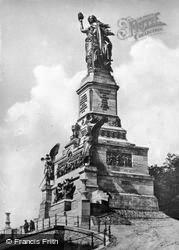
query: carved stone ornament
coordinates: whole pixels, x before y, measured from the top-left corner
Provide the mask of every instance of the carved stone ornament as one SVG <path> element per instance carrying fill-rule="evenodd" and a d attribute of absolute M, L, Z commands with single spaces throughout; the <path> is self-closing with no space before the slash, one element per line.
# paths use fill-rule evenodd
<path fill-rule="evenodd" d="M 69 179 L 67 179 L 62 183 L 58 183 L 58 184 L 54 191 L 54 203 L 55 203 L 63 199 L 73 199 L 73 195 L 75 191 L 76 188 L 73 181 L 73 178 Z"/>
<path fill-rule="evenodd" d="M 121 167 L 132 167 L 132 155 L 127 153 L 123 153 L 118 151 L 114 151 L 110 150 L 112 151 L 107 151 L 106 154 L 106 163 L 109 165 Z"/>

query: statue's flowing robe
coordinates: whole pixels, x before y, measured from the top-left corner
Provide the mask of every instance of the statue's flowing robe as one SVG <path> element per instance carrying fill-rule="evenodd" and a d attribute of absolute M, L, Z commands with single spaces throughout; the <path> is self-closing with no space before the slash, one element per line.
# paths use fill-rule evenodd
<path fill-rule="evenodd" d="M 111 53 L 112 45 L 105 31 L 106 28 L 105 25 L 98 21 L 94 23 L 88 28 L 87 37 L 85 41 L 86 43 L 85 47 L 86 49 L 86 60 L 88 67 L 89 68 L 93 68 L 104 67 L 109 64 L 110 66 L 111 58 Z"/>

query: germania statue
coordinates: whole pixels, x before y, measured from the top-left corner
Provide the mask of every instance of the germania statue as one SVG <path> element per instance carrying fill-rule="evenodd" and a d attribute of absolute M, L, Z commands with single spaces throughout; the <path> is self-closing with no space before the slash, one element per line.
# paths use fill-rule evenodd
<path fill-rule="evenodd" d="M 101 69 L 109 71 L 109 72 L 112 71 L 111 64 L 112 58 L 111 60 L 112 52 L 112 44 L 108 36 L 114 35 L 115 34 L 111 32 L 109 28 L 110 28 L 108 24 L 105 24 L 101 22 L 93 15 L 92 15 L 88 17 L 88 21 L 90 25 L 86 30 L 83 25 L 83 21 L 84 17 L 81 11 L 78 15 L 78 20 L 80 21 L 81 27 L 81 29 L 80 27 L 82 33 L 86 33 L 87 37 L 85 40 L 86 60 L 88 71 L 88 72 L 92 72 L 96 69 Z"/>

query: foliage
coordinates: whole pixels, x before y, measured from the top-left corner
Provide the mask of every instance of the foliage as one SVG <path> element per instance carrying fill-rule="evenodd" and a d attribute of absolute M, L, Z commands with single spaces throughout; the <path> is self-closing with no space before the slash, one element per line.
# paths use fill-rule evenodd
<path fill-rule="evenodd" d="M 157 177 L 165 175 L 165 173 L 172 173 L 176 171 L 176 168 L 179 164 L 179 156 L 178 156 L 174 154 L 168 153 L 166 158 L 165 161 L 162 166 L 159 166 L 156 164 L 149 167 L 149 174 L 155 178 L 157 178 Z"/>
<path fill-rule="evenodd" d="M 154 165 L 150 167 L 149 168 L 149 173 L 153 178 L 154 176 L 154 193 L 158 200 L 159 206 L 163 211 L 168 211 L 167 213 L 179 218 L 179 213 L 175 211 L 178 211 L 179 197 L 179 155 L 172 154 L 168 153 L 166 158 L 165 161 L 162 166 Z"/>

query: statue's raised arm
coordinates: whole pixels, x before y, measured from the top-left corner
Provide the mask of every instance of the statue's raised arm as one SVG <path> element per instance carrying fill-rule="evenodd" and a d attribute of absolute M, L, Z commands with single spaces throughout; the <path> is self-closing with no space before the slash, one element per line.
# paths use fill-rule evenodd
<path fill-rule="evenodd" d="M 80 23 L 80 31 L 83 33 L 87 33 L 88 31 L 88 29 L 84 29 L 83 22 L 84 17 L 82 13 L 80 11 L 78 14 L 78 19 Z"/>
<path fill-rule="evenodd" d="M 86 33 L 87 36 L 85 40 L 86 58 L 88 72 L 91 72 L 98 69 L 102 69 L 108 71 L 112 71 L 111 64 L 112 58 L 111 60 L 112 54 L 112 44 L 108 36 L 114 35 L 111 31 L 109 25 L 101 22 L 93 15 L 92 15 L 88 17 L 88 21 L 90 25 L 86 30 L 83 25 L 83 21 L 84 17 L 81 11 L 78 15 L 78 21 L 79 19 L 81 25 L 80 29 L 82 33 Z"/>

